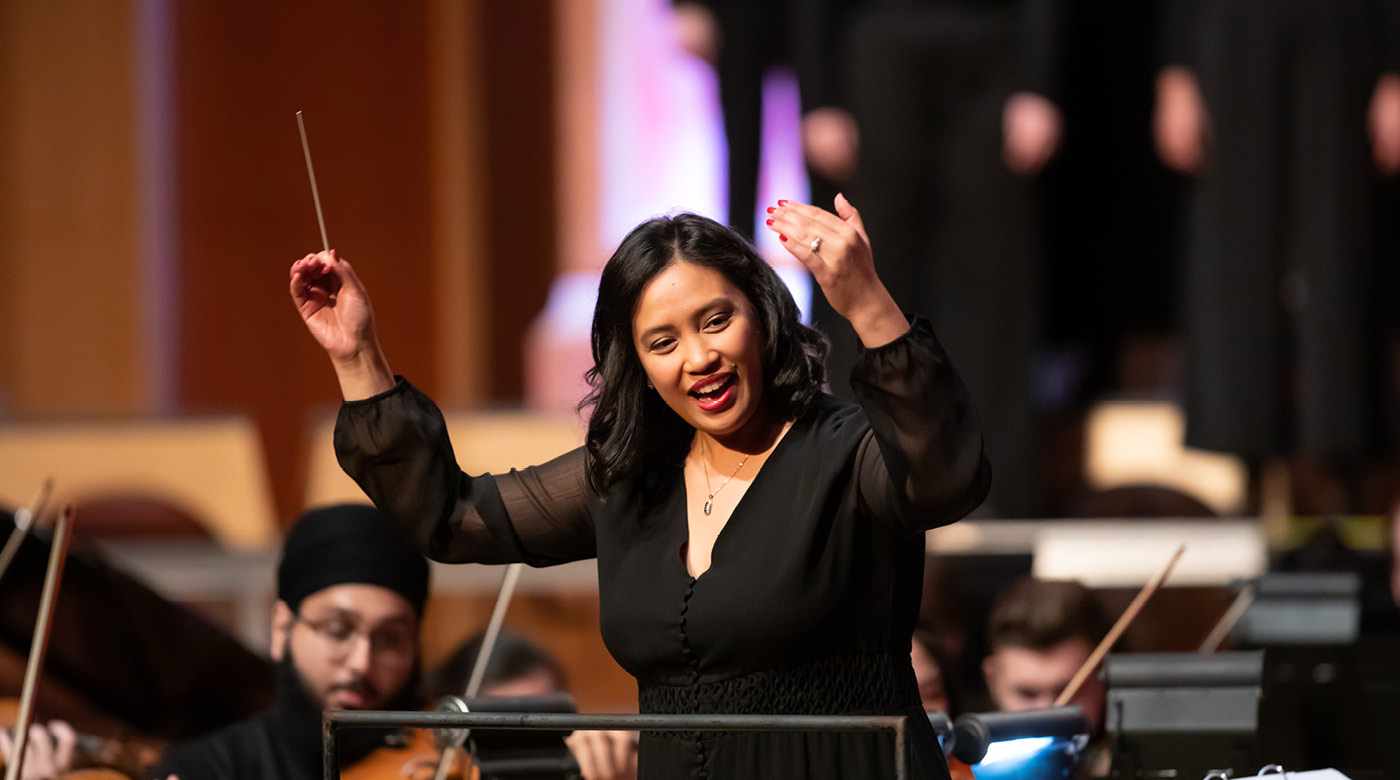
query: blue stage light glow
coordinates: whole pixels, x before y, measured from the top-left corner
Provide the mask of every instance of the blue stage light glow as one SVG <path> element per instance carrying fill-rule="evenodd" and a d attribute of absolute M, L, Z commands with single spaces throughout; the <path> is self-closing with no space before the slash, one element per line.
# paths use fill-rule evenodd
<path fill-rule="evenodd" d="M 971 767 L 976 780 L 1062 780 L 1071 776 L 1082 740 L 1077 738 L 1029 737 L 996 742 L 989 745 L 983 760 Z"/>
<path fill-rule="evenodd" d="M 980 764 L 985 765 L 991 765 L 1008 762 L 1021 762 L 1034 757 L 1042 752 L 1054 743 L 1054 737 L 1032 737 L 996 742 L 989 745 L 986 754 Z"/>

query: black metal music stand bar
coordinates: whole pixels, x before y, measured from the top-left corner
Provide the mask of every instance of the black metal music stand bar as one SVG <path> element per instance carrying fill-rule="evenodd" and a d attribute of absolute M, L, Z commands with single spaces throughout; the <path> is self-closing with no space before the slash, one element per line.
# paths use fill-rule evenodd
<path fill-rule="evenodd" d="M 435 711 L 329 711 L 322 714 L 323 780 L 338 778 L 338 727 L 408 727 L 535 730 L 558 731 L 593 730 L 666 731 L 838 732 L 893 731 L 895 738 L 894 754 L 895 780 L 907 780 L 906 716 L 802 715 L 745 715 L 723 714 L 699 715 L 643 714 L 592 715 L 550 713 L 508 713 L 492 712 L 470 713 Z"/>

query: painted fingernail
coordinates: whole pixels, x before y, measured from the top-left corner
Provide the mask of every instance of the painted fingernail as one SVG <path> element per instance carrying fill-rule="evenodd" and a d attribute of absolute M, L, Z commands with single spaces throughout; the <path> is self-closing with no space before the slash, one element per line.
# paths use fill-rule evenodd
<path fill-rule="evenodd" d="M 787 237 L 781 234 L 779 235 L 780 241 L 785 242 L 787 241 Z"/>
<path fill-rule="evenodd" d="M 781 198 L 778 202 L 778 206 L 783 207 L 781 206 L 785 206 L 790 202 L 787 200 L 781 200 Z"/>
<path fill-rule="evenodd" d="M 767 219 L 765 224 L 771 227 L 774 223 L 775 222 L 771 219 Z"/>
<path fill-rule="evenodd" d="M 776 207 L 768 207 L 766 210 L 767 213 L 772 214 L 776 211 Z"/>

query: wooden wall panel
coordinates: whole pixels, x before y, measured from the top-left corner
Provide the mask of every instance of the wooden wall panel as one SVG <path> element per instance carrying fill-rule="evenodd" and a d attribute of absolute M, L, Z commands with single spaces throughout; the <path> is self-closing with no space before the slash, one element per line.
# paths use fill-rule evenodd
<path fill-rule="evenodd" d="M 179 126 L 177 145 L 180 280 L 179 395 L 184 411 L 244 410 L 260 422 L 279 505 L 287 518 L 295 512 L 307 410 L 339 401 L 331 367 L 298 320 L 286 290 L 291 260 L 322 247 L 294 114 L 303 110 L 331 245 L 352 262 L 372 294 L 384 345 L 395 369 L 429 390 L 434 386 L 430 186 L 426 9 L 422 3 L 334 2 L 292 4 L 261 0 L 235 3 L 183 3 L 174 5 Z"/>
<path fill-rule="evenodd" d="M 295 257 L 320 246 L 293 113 L 304 110 L 331 244 L 352 262 L 371 291 L 384 345 L 394 369 L 433 394 L 444 372 L 450 400 L 518 400 L 522 392 L 521 346 L 527 325 L 541 306 L 554 272 L 552 41 L 548 2 L 472 4 L 464 14 L 445 14 L 430 3 L 325 2 L 293 5 L 261 0 L 243 4 L 175 4 L 180 290 L 179 399 L 185 411 L 245 410 L 257 417 L 264 434 L 279 505 L 289 517 L 298 505 L 306 414 L 338 401 L 331 369 L 295 316 L 286 294 L 286 268 Z M 441 69 L 451 58 L 480 67 L 467 74 L 466 96 L 433 92 L 455 88 Z M 470 358 L 484 378 L 465 377 L 437 361 Z M 453 161 L 444 149 L 456 127 L 472 152 Z M 459 99 L 481 116 L 444 118 L 444 103 Z M 430 24 L 470 23 L 467 35 L 455 41 Z M 456 225 L 447 198 L 480 212 Z M 472 269 L 463 278 L 447 253 L 457 253 Z M 459 332 L 441 333 L 440 328 L 472 327 L 470 349 Z M 475 306 L 473 317 L 453 317 L 452 306 Z M 442 180 L 444 176 L 470 177 L 466 183 Z"/>
<path fill-rule="evenodd" d="M 485 88 L 481 81 L 484 43 L 480 34 L 481 0 L 429 0 L 428 8 L 434 208 L 433 221 L 435 256 L 438 387 L 438 404 L 462 407 L 489 398 L 490 350 L 486 334 L 492 331 L 491 299 L 485 283 L 487 248 L 482 239 L 488 229 L 490 196 L 486 185 Z"/>
<path fill-rule="evenodd" d="M 132 6 L 129 2 L 52 3 L 41 0 L 6 0 L 0 4 L 0 411 L 28 417 L 142 412 L 150 359 L 144 347 L 138 224 L 142 194 L 138 185 Z"/>
<path fill-rule="evenodd" d="M 556 236 L 556 135 L 554 3 L 549 0 L 514 0 L 510 2 L 488 2 L 482 6 L 483 79 L 486 107 L 486 170 L 491 218 L 488 242 L 489 286 L 493 308 L 494 337 L 490 357 L 490 391 L 493 398 L 517 400 L 524 396 L 524 354 L 527 330 L 544 305 L 556 268 L 557 242 L 572 237 Z"/>
<path fill-rule="evenodd" d="M 305 421 L 338 401 L 332 371 L 297 319 L 286 294 L 286 270 L 292 259 L 321 245 L 293 114 L 305 111 L 331 243 L 354 263 L 371 290 L 391 365 L 453 406 L 522 399 L 522 348 L 527 327 L 541 307 L 556 269 L 554 7 L 548 0 L 501 3 L 467 0 L 178 3 L 164 0 L 82 1 L 0 0 L 0 338 L 0 415 L 25 416 L 247 413 L 259 423 L 282 519 L 299 507 Z M 172 171 L 169 191 L 144 192 L 161 171 Z M 169 54 L 169 69 L 146 73 L 154 52 Z"/>

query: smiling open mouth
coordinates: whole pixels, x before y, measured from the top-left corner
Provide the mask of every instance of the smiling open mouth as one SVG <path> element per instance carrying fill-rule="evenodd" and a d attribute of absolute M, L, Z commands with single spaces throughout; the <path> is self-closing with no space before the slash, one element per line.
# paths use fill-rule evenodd
<path fill-rule="evenodd" d="M 711 410 L 721 406 L 728 402 L 733 397 L 733 391 L 737 383 L 736 375 L 730 373 L 701 385 L 690 391 L 690 395 L 696 398 L 702 409 Z"/>

